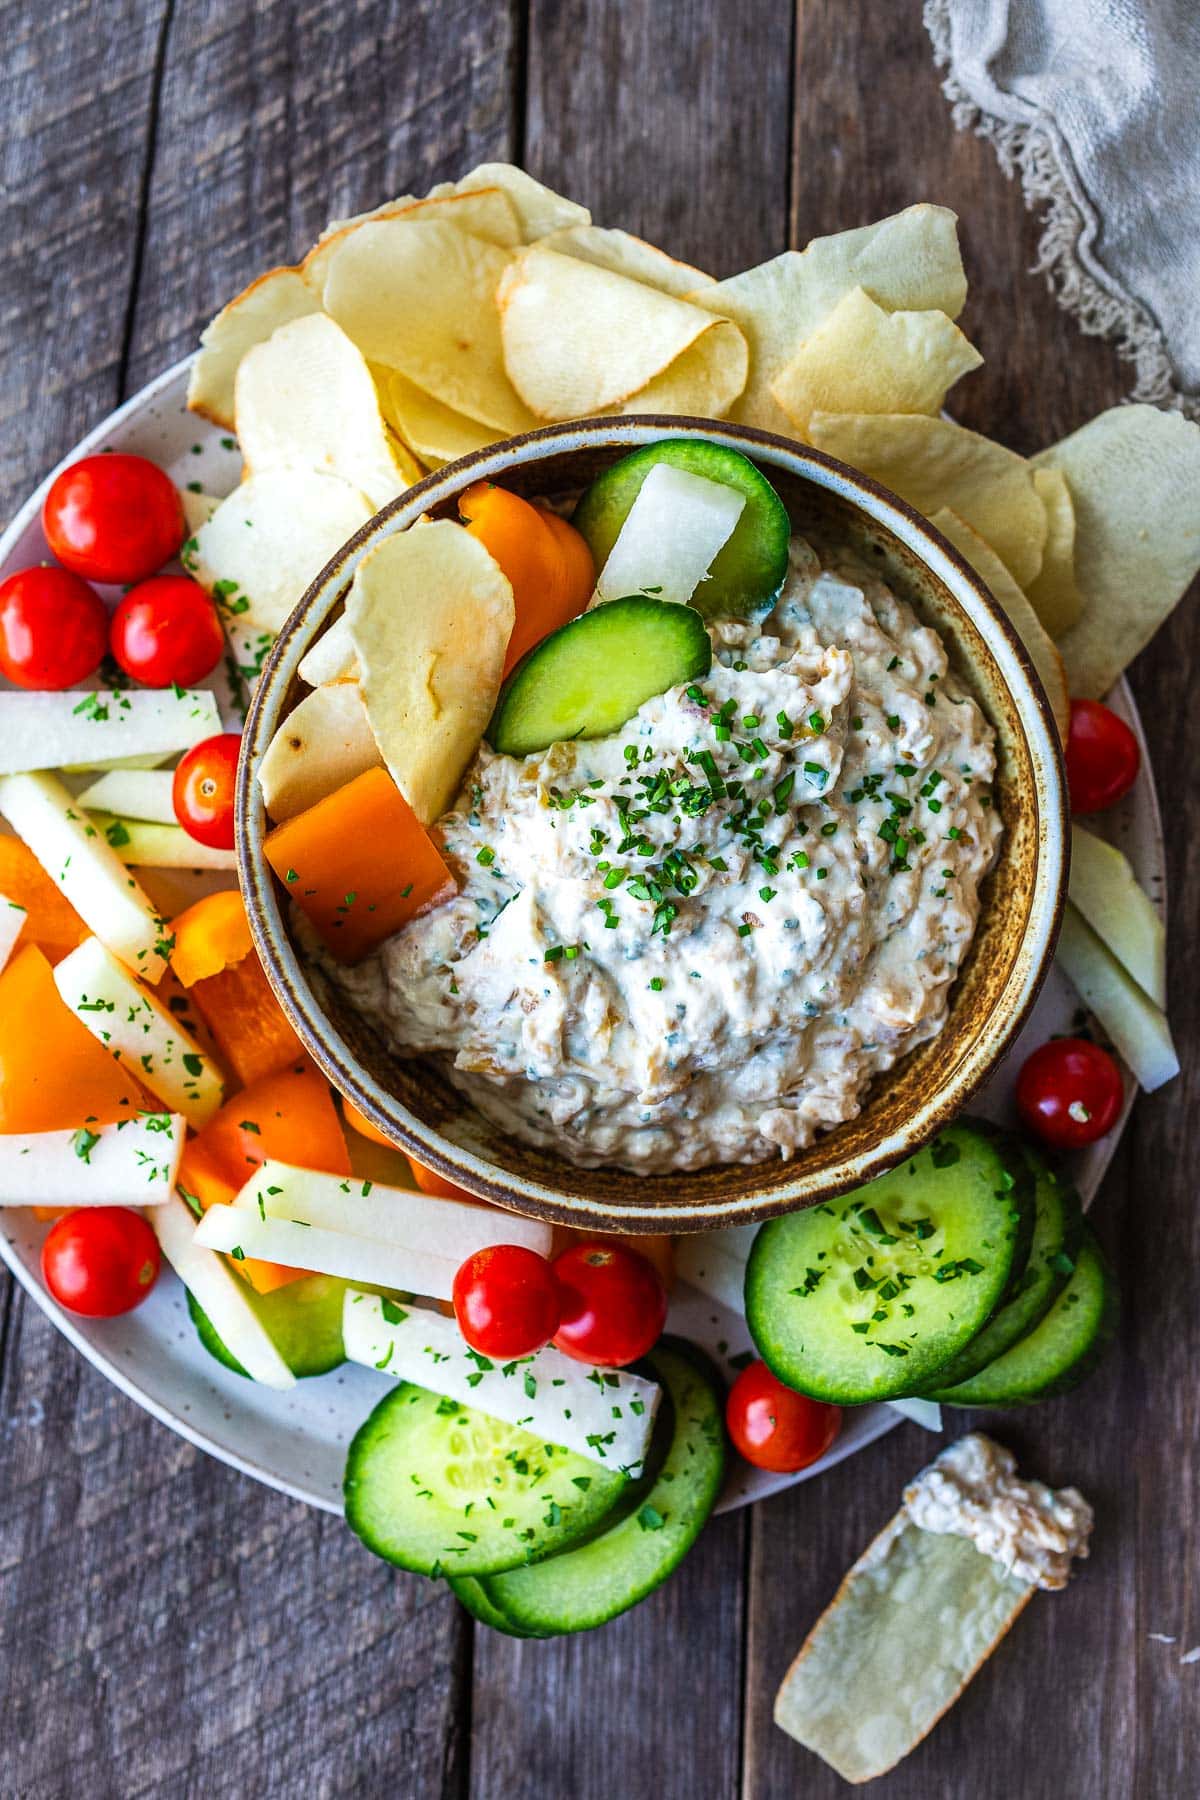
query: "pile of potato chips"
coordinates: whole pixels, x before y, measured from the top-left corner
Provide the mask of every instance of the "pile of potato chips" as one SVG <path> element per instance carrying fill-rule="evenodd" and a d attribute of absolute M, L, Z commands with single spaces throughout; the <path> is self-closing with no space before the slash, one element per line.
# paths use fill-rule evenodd
<path fill-rule="evenodd" d="M 815 446 L 875 478 L 930 518 L 978 571 L 1028 647 L 1063 729 L 1069 695 L 1101 695 L 1148 640 L 1200 569 L 1200 428 L 1145 405 L 1116 408 L 1030 460 L 941 416 L 949 388 L 983 360 L 954 323 L 967 297 L 953 212 L 929 204 L 823 239 L 719 283 L 626 232 L 593 226 L 588 212 L 508 164 L 483 164 L 461 180 L 332 225 L 297 267 L 270 270 L 230 303 L 205 330 L 189 388 L 189 405 L 237 435 L 245 464 L 242 486 L 226 500 L 198 502 L 188 564 L 225 606 L 245 676 L 253 677 L 274 634 L 318 570 L 371 515 L 431 468 L 537 425 L 588 416 L 651 413 L 734 419 Z"/>

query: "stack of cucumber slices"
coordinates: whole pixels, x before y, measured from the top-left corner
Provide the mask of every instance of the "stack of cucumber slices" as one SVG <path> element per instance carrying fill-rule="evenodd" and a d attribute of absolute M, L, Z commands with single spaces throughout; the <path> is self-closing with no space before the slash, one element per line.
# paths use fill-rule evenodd
<path fill-rule="evenodd" d="M 346 1521 L 369 1549 L 398 1567 L 445 1578 L 468 1610 L 489 1626 L 516 1636 L 548 1637 L 593 1628 L 626 1611 L 666 1580 L 698 1536 L 718 1496 L 724 1473 L 723 1397 L 719 1380 L 695 1347 L 664 1337 L 640 1370 L 664 1391 L 648 1458 L 636 1478 L 554 1445 L 456 1400 L 403 1381 L 371 1414 L 350 1445 L 345 1481 Z"/>
<path fill-rule="evenodd" d="M 746 1270 L 746 1320 L 760 1355 L 781 1381 L 815 1398 L 844 1405 L 921 1396 L 955 1406 L 1016 1405 L 1063 1393 L 1089 1374 L 1115 1330 L 1118 1299 L 1115 1279 L 1081 1212 L 1074 1192 L 1035 1150 L 985 1123 L 961 1120 L 895 1169 L 845 1197 L 765 1224 L 755 1240 Z"/>

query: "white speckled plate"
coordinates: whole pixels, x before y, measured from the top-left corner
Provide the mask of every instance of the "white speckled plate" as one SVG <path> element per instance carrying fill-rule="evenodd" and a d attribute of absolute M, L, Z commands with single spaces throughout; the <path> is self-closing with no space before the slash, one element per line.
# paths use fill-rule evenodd
<path fill-rule="evenodd" d="M 66 1314 L 44 1292 L 39 1277 L 39 1254 L 45 1228 L 23 1209 L 7 1209 L 0 1223 L 0 1253 L 28 1292 L 79 1351 L 131 1398 L 194 1444 L 262 1482 L 328 1511 L 340 1511 L 344 1454 L 350 1437 L 385 1390 L 386 1378 L 352 1364 L 280 1395 L 223 1370 L 203 1350 L 189 1321 L 180 1282 L 166 1272 L 148 1301 L 133 1313 L 112 1321 L 89 1321 Z M 182 487 L 195 483 L 221 495 L 235 486 L 241 465 L 231 438 L 185 411 L 186 361 L 152 382 L 75 446 L 65 462 L 106 447 L 143 454 L 164 466 Z M 1130 797 L 1104 819 L 1104 829 L 1125 852 L 1162 913 L 1166 914 L 1161 824 L 1144 742 L 1142 772 Z M 1011 1087 L 1025 1052 L 1050 1035 L 1071 1030 L 1079 1004 L 1065 978 L 1054 968 L 1017 1046 L 976 1104 L 995 1119 L 1011 1118 Z M 848 1411 L 843 1432 L 827 1457 L 797 1477 L 777 1476 L 735 1465 L 721 1507 L 735 1507 L 817 1474 L 885 1433 L 899 1418 L 890 1407 L 872 1406 Z M 669 1327 L 703 1346 L 722 1364 L 750 1347 L 744 1319 L 681 1284 L 674 1297 Z M 27 501 L 0 540 L 0 576 L 47 557 L 39 510 L 51 476 Z M 1073 1173 L 1087 1202 L 1099 1186 L 1135 1095 L 1130 1082 L 1120 1128 L 1077 1160 Z M 1122 681 L 1109 701 L 1142 737 L 1132 698 Z"/>

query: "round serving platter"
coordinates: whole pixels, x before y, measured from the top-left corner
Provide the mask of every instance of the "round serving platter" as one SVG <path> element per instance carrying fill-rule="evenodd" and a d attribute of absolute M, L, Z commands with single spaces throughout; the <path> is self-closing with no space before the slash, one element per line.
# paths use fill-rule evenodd
<path fill-rule="evenodd" d="M 66 1314 L 40 1284 L 39 1259 L 45 1228 L 24 1208 L 8 1208 L 0 1216 L 0 1254 L 31 1296 L 68 1340 L 122 1391 L 197 1447 L 284 1493 L 330 1512 L 341 1511 L 343 1467 L 348 1440 L 387 1388 L 376 1372 L 350 1364 L 282 1394 L 225 1371 L 202 1347 L 187 1315 L 182 1286 L 167 1270 L 144 1305 L 120 1319 L 91 1321 Z M 240 461 L 234 439 L 185 409 L 189 358 L 150 383 L 73 447 L 64 463 L 104 448 L 139 453 L 162 465 L 180 486 L 223 496 L 239 481 Z M 1142 749 L 1141 773 L 1130 796 L 1102 820 L 1103 833 L 1122 849 L 1165 919 L 1165 878 L 1160 814 L 1144 741 L 1132 696 L 1122 680 L 1108 701 L 1136 732 Z M 1080 1024 L 1080 1001 L 1055 966 L 1013 1052 L 975 1101 L 975 1110 L 999 1121 L 1012 1120 L 1012 1085 L 1024 1054 L 1051 1035 L 1070 1032 Z M 736 1463 L 718 1510 L 747 1504 L 819 1473 L 872 1442 L 899 1421 L 900 1413 L 885 1405 L 847 1410 L 843 1431 L 827 1457 L 797 1476 L 773 1475 Z M 673 1295 L 668 1327 L 700 1345 L 724 1368 L 739 1364 L 751 1344 L 743 1317 L 681 1283 Z M 49 558 L 40 525 L 41 502 L 54 472 L 26 501 L 0 540 L 0 576 Z M 1121 1123 L 1104 1141 L 1072 1160 L 1071 1172 L 1087 1205 L 1094 1198 L 1136 1095 L 1129 1077 Z"/>

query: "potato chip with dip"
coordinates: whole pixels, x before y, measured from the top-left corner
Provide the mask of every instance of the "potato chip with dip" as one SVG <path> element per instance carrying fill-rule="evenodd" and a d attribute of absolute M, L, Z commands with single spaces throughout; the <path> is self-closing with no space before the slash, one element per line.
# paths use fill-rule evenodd
<path fill-rule="evenodd" d="M 506 268 L 497 291 L 505 365 L 513 384 L 531 410 L 544 420 L 561 420 L 626 409 L 633 396 L 643 396 L 657 377 L 674 377 L 639 410 L 724 411 L 740 391 L 746 375 L 746 345 L 737 327 L 669 294 L 577 256 L 560 254 L 539 244 L 524 251 Z M 672 367 L 705 335 L 713 340 L 699 358 L 679 373 Z"/>
<path fill-rule="evenodd" d="M 945 312 L 934 310 L 889 312 L 874 301 L 861 286 L 851 289 L 818 325 L 771 384 L 771 392 L 803 436 L 814 410 L 866 413 L 937 414 L 949 388 L 964 374 L 980 366 L 983 359 Z"/>
<path fill-rule="evenodd" d="M 1034 484 L 1032 468 L 1025 460 L 997 443 L 941 418 L 913 415 L 815 412 L 810 420 L 809 435 L 812 444 L 867 474 L 929 517 L 947 506 L 967 521 L 994 549 L 1022 588 L 1039 574 L 1047 531 L 1046 510 Z"/>
<path fill-rule="evenodd" d="M 735 321 L 750 345 L 750 373 L 745 389 L 729 414 L 737 421 L 792 435 L 792 424 L 770 388 L 806 339 L 848 291 L 859 286 L 887 310 L 939 310 L 954 320 L 966 302 L 966 281 L 958 248 L 956 215 L 947 209 L 922 203 L 871 225 L 811 241 L 803 252 L 790 251 L 720 283 L 702 287 L 689 296 L 695 304 Z"/>
<path fill-rule="evenodd" d="M 1066 479 L 1079 525 L 1074 564 L 1084 612 L 1059 641 L 1075 696 L 1101 697 L 1163 623 L 1200 569 L 1200 427 L 1180 415 L 1143 404 L 1112 408 L 1034 458 L 1034 470 L 1057 469 Z"/>
<path fill-rule="evenodd" d="M 346 615 L 360 666 L 360 684 L 371 728 L 392 778 L 419 821 L 427 825 L 449 810 L 495 706 L 515 615 L 512 586 L 483 544 L 457 523 L 437 521 L 416 525 L 381 541 L 359 563 L 346 604 Z"/>
<path fill-rule="evenodd" d="M 363 493 L 375 511 L 419 480 L 424 472 L 386 425 L 381 413 L 375 385 L 362 354 L 332 319 L 318 313 L 278 329 L 268 342 L 248 351 L 238 371 L 235 390 L 236 427 L 245 465 L 252 475 L 282 468 L 314 470 L 339 476 Z"/>

